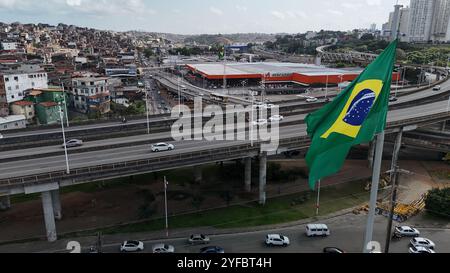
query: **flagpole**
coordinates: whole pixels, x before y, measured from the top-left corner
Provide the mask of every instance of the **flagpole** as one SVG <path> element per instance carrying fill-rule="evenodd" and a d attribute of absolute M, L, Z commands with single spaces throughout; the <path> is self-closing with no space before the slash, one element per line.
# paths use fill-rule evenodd
<path fill-rule="evenodd" d="M 318 192 L 317 196 L 316 211 L 316 216 L 320 215 L 319 214 L 320 202 L 320 194 L 321 184 L 321 180 L 319 180 L 318 183 Z"/>
<path fill-rule="evenodd" d="M 372 242 L 373 238 L 373 234 L 375 217 L 375 213 L 377 205 L 378 192 L 381 170 L 381 166 L 383 153 L 385 136 L 385 132 L 384 131 L 377 135 L 376 144 L 375 159 L 372 178 L 372 182 L 370 199 L 368 219 L 365 235 L 364 247 L 363 252 L 368 254 L 372 249 L 367 249 L 368 245 Z"/>

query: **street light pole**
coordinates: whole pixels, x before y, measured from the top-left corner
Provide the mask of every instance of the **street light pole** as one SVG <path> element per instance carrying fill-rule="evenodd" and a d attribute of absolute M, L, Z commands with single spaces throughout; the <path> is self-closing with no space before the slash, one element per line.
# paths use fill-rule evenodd
<path fill-rule="evenodd" d="M 320 202 L 320 194 L 321 184 L 321 180 L 319 180 L 318 183 L 318 192 L 317 196 L 316 211 L 316 216 L 319 216 Z"/>
<path fill-rule="evenodd" d="M 64 126 L 64 122 L 63 111 L 61 105 L 61 103 L 59 103 L 60 121 L 62 129 L 63 140 L 65 153 L 66 167 L 66 173 L 69 174 L 70 174 L 70 169 L 68 156 L 67 145 L 65 133 Z"/>
<path fill-rule="evenodd" d="M 149 96 L 148 92 L 149 92 L 147 88 L 146 91 L 146 110 L 147 126 L 147 134 L 150 135 L 150 128 L 149 111 Z"/>
<path fill-rule="evenodd" d="M 168 216 L 168 209 L 167 192 L 168 183 L 165 176 L 164 178 L 164 183 L 165 199 L 165 216 L 166 232 L 166 236 L 169 237 L 169 233 Z"/>
<path fill-rule="evenodd" d="M 64 83 L 61 82 L 61 84 L 63 96 L 65 108 L 66 118 L 67 127 L 70 127 L 68 113 L 68 109 L 66 99 L 66 94 L 64 86 Z"/>

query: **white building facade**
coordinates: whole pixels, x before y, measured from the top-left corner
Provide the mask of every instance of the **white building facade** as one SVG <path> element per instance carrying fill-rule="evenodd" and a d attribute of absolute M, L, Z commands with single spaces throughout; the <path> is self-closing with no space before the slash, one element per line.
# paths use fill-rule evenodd
<path fill-rule="evenodd" d="M 8 72 L 0 75 L 0 116 L 7 116 L 9 113 L 9 104 L 19 101 L 23 100 L 25 96 L 25 91 L 32 89 L 48 89 L 48 77 L 46 72 L 38 72 L 27 73 L 21 72 Z"/>

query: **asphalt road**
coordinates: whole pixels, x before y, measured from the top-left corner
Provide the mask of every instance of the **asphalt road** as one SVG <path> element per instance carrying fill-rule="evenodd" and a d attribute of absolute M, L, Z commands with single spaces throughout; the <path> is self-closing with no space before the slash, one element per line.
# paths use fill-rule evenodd
<path fill-rule="evenodd" d="M 154 153 L 150 153 L 148 145 L 138 145 L 136 146 L 102 150 L 69 155 L 71 168 L 76 168 L 94 166 L 105 164 L 151 158 L 156 158 L 162 155 L 174 155 L 187 152 L 196 152 L 209 149 L 225 148 L 249 142 L 235 142 L 216 141 L 211 142 L 204 140 L 199 142 L 184 141 L 180 142 L 173 142 L 177 148 L 172 152 Z M 65 170 L 65 156 L 50 156 L 38 159 L 24 160 L 19 162 L 2 163 L 0 166 L 0 179 L 39 174 L 44 172 L 59 171 Z M 446 101 L 417 106 L 410 108 L 390 111 L 388 117 L 388 121 L 395 121 L 412 118 L 444 112 L 448 104 Z M 306 125 L 295 125 L 280 128 L 280 139 L 301 136 L 306 136 Z M 305 114 L 297 117 L 289 117 L 283 122 L 288 122 L 289 119 L 304 118 Z M 48 147 L 42 147 L 42 154 L 47 151 Z M 118 141 L 130 141 L 126 137 Z M 32 152 L 40 152 L 34 148 Z M 20 150 L 14 153 L 23 153 Z M 101 145 L 102 141 L 95 143 Z"/>
<path fill-rule="evenodd" d="M 321 253 L 325 247 L 338 247 L 349 253 L 362 253 L 367 216 L 350 214 L 321 222 L 328 225 L 331 231 L 331 236 L 325 237 L 310 238 L 305 235 L 305 225 L 292 226 L 292 227 L 273 230 L 267 230 L 254 232 L 212 236 L 210 246 L 218 246 L 224 248 L 225 253 Z M 436 253 L 450 253 L 450 230 L 444 229 L 426 229 L 420 229 L 421 236 L 432 240 L 436 245 Z M 180 238 L 176 239 L 151 241 L 144 241 L 145 247 L 144 253 L 151 253 L 153 244 L 162 243 L 173 245 L 176 253 L 199 253 L 201 248 L 205 245 L 192 246 L 187 243 L 187 238 Z M 264 242 L 266 234 L 280 234 L 290 238 L 291 244 L 289 247 L 269 247 L 265 246 Z M 387 218 L 379 216 L 376 219 L 374 235 L 374 241 L 380 242 L 382 253 L 384 250 Z M 390 247 L 390 253 L 408 253 L 410 238 L 404 238 L 400 240 L 392 241 Z M 108 253 L 118 253 L 120 242 L 103 245 L 103 252 Z"/>
<path fill-rule="evenodd" d="M 420 99 L 425 97 L 443 92 L 449 88 L 450 88 L 450 81 L 446 81 L 441 85 L 442 89 L 437 92 L 430 89 L 417 93 L 404 96 L 399 98 L 399 101 L 393 103 L 402 103 L 406 101 L 412 101 Z M 44 135 L 50 133 L 59 133 L 61 129 L 59 128 L 55 128 L 51 129 L 40 129 L 33 131 L 19 131 L 11 133 L 6 132 L 2 133 L 5 139 L 8 138 L 26 136 L 40 134 Z M 122 122 L 109 122 L 107 123 L 75 126 L 65 129 L 68 134 L 73 131 L 87 130 L 92 129 L 104 128 L 108 128 L 120 126 L 123 126 Z M 297 102 L 286 102 L 279 105 L 286 106 L 298 106 L 300 107 L 309 103 L 303 102 Z M 163 100 L 157 93 L 157 91 L 152 91 L 157 94 L 153 94 L 153 100 L 155 103 L 154 107 L 158 108 L 158 104 L 160 104 Z M 145 119 L 136 120 L 130 121 L 126 125 L 140 124 L 144 124 L 148 121 Z M 154 122 L 162 120 L 170 120 L 170 117 L 150 117 L 150 122 Z M 152 80 L 148 83 L 155 89 L 157 89 Z M 159 111 L 160 113 L 163 111 Z"/>

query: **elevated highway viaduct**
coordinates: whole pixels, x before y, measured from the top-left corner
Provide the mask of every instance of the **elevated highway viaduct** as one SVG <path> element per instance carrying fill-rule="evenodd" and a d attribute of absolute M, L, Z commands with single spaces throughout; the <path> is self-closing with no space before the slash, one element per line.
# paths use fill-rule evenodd
<path fill-rule="evenodd" d="M 7 203 L 7 199 L 10 195 L 21 194 L 42 193 L 42 200 L 48 240 L 53 241 L 57 239 L 55 224 L 55 218 L 62 218 L 59 189 L 63 187 L 96 181 L 185 167 L 198 166 L 214 162 L 242 159 L 246 162 L 246 172 L 252 169 L 247 167 L 251 162 L 251 158 L 260 157 L 259 193 L 261 205 L 266 203 L 265 189 L 266 183 L 267 157 L 295 150 L 307 150 L 310 143 L 305 124 L 299 123 L 280 127 L 279 145 L 274 149 L 267 151 L 260 148 L 267 143 L 258 141 L 253 142 L 247 141 L 188 141 L 174 142 L 177 148 L 173 151 L 161 153 L 151 153 L 148 144 L 131 144 L 127 147 L 117 148 L 108 148 L 96 150 L 96 145 L 103 145 L 99 142 L 94 144 L 93 149 L 70 155 L 70 174 L 66 173 L 64 156 L 58 154 L 46 153 L 47 147 L 42 147 L 42 155 L 36 158 L 14 160 L 14 156 L 9 158 L 11 162 L 0 163 L 0 196 L 4 196 L 3 203 Z M 389 111 L 388 118 L 387 134 L 394 134 L 400 130 L 409 131 L 415 130 L 419 127 L 442 122 L 450 119 L 450 114 L 447 110 L 447 100 L 433 103 Z M 20 157 L 28 153 L 39 153 L 39 149 L 31 151 L 13 151 Z M 247 173 L 245 181 L 246 189 L 251 185 Z M 300 121 L 304 119 L 305 115 L 301 115 L 292 117 Z M 119 142 L 133 141 L 129 138 L 118 139 Z M 7 155 L 0 152 L 0 157 Z M 150 137 L 157 137 L 152 134 Z"/>
<path fill-rule="evenodd" d="M 130 120 L 126 125 L 119 121 L 105 121 L 91 124 L 74 126 L 66 129 L 67 138 L 79 138 L 88 141 L 94 141 L 116 137 L 117 138 L 147 134 L 147 121 L 144 117 L 140 119 Z M 4 139 L 2 139 L 2 149 L 7 150 L 20 149 L 55 145 L 62 142 L 61 130 L 58 124 L 54 126 L 39 128 L 34 128 L 4 133 Z M 397 101 L 390 103 L 390 110 L 405 109 L 410 107 L 447 99 L 450 95 L 450 81 L 446 80 L 441 82 L 441 91 L 433 91 L 432 88 L 424 88 L 417 90 L 417 88 L 412 88 L 408 90 L 403 90 Z M 284 117 L 300 116 L 320 108 L 326 103 L 323 99 L 316 103 L 308 103 L 303 100 L 287 101 L 279 103 L 280 112 Z M 179 118 L 172 118 L 170 114 L 150 116 L 149 122 L 150 132 L 154 134 L 170 130 L 171 125 Z M 299 123 L 303 123 L 303 118 L 295 120 Z M 203 103 L 208 104 L 208 100 Z M 205 118 L 204 122 L 208 121 Z"/>

